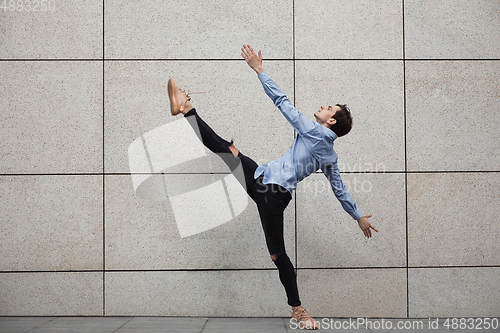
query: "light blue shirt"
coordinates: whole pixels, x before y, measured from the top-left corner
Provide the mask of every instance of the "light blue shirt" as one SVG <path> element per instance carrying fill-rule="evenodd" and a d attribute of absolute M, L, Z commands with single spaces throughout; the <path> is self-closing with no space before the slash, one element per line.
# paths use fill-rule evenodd
<path fill-rule="evenodd" d="M 258 75 L 266 93 L 272 100 L 295 130 L 297 134 L 289 150 L 278 160 L 258 166 L 254 174 L 255 180 L 264 172 L 263 183 L 267 184 L 272 183 L 280 185 L 285 188 L 292 194 L 300 181 L 320 168 L 330 183 L 333 191 L 345 211 L 358 221 L 362 216 L 353 199 L 345 187 L 341 178 L 337 164 L 337 155 L 333 148 L 333 141 L 338 137 L 332 130 L 303 116 L 291 103 L 283 92 L 265 71 Z"/>

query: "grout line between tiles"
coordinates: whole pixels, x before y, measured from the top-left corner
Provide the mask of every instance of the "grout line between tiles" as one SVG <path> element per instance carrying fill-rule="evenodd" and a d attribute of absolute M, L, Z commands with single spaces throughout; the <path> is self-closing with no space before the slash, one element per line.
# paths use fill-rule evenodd
<path fill-rule="evenodd" d="M 292 45 L 293 49 L 293 105 L 296 105 L 296 69 L 295 54 L 296 56 L 295 47 L 295 0 L 292 0 L 292 35 L 293 41 Z M 295 253 L 294 264 L 296 277 L 298 272 L 297 267 L 298 269 L 298 233 L 297 229 L 298 225 L 297 218 L 297 197 L 298 196 L 294 195 L 294 235 L 295 233 L 294 241 Z M 296 130 L 294 129 L 294 139 L 296 135 Z"/>
<path fill-rule="evenodd" d="M 107 62 L 116 61 L 120 61 L 124 62 L 129 61 L 161 61 L 190 62 L 199 61 L 203 62 L 218 61 L 245 61 L 238 58 L 217 58 L 209 59 L 211 58 L 199 59 L 173 59 L 151 58 L 110 58 L 104 59 L 100 58 L 90 59 L 74 59 L 68 58 L 66 59 L 0 59 L 0 62 L 44 62 L 42 61 L 51 62 L 65 61 L 67 62 L 71 61 L 82 62 L 88 61 L 89 62 L 99 62 L 103 61 Z M 466 58 L 462 59 L 458 58 L 449 58 L 437 59 L 431 58 L 427 59 L 413 58 L 415 59 L 381 58 L 313 58 L 309 59 L 305 58 L 265 58 L 266 62 L 277 61 L 403 61 L 413 61 L 418 62 L 437 61 L 441 62 L 452 61 L 499 61 L 500 58 Z"/>
<path fill-rule="evenodd" d="M 147 173 L 136 173 L 114 172 L 109 172 L 107 173 L 39 173 L 35 174 L 29 173 L 12 173 L 0 174 L 0 177 L 4 176 L 8 177 L 29 176 L 104 176 L 119 176 L 142 175 L 158 174 L 167 175 L 181 175 L 185 174 L 190 175 L 220 175 L 231 174 L 228 172 L 169 172 Z M 500 173 L 500 170 L 495 170 L 451 171 L 442 170 L 440 171 L 386 171 L 381 172 L 373 171 L 340 171 L 341 174 L 448 174 L 452 173 L 456 174 L 473 173 Z M 321 172 L 316 172 L 312 174 L 321 174 Z"/>
<path fill-rule="evenodd" d="M 409 249 L 408 240 L 408 169 L 407 146 L 407 106 L 406 83 L 406 54 L 405 31 L 405 8 L 404 6 L 405 0 L 402 0 L 402 44 L 403 66 L 403 98 L 404 102 L 403 106 L 404 122 L 404 140 L 405 180 L 405 229 L 406 265 L 406 315 L 409 319 L 409 279 L 408 256 Z"/>
<path fill-rule="evenodd" d="M 362 266 L 356 267 L 352 266 L 326 267 L 305 267 L 295 268 L 298 270 L 377 270 L 402 269 L 467 269 L 490 268 L 500 268 L 500 265 L 487 265 L 465 266 L 456 265 L 454 266 L 409 266 L 403 265 L 401 266 Z M 107 269 L 105 273 L 122 273 L 145 272 L 213 272 L 236 271 L 276 271 L 277 268 L 270 267 L 268 268 L 220 268 L 178 269 Z M 37 270 L 15 271 L 0 271 L 0 274 L 14 274 L 37 273 L 102 273 L 101 269 L 97 270 L 53 270 L 41 271 Z"/>
<path fill-rule="evenodd" d="M 130 317 L 130 319 L 124 323 L 118 328 L 114 331 L 112 332 L 115 333 L 117 332 L 126 325 L 132 320 L 133 320 L 135 316 L 131 316 L 133 317 Z"/>
<path fill-rule="evenodd" d="M 105 170 L 105 1 L 103 0 L 102 5 L 103 16 L 102 21 L 102 75 L 103 79 L 102 86 L 103 91 L 102 102 L 102 152 L 103 156 L 102 160 L 103 196 L 103 213 L 102 217 L 103 249 L 102 284 L 102 298 L 103 302 L 102 307 L 102 315 L 105 316 L 106 314 L 106 296 L 105 289 L 106 285 L 105 280 L 106 276 L 105 271 L 106 264 L 106 260 L 105 227 L 105 197 L 105 179 L 106 175 Z"/>
<path fill-rule="evenodd" d="M 58 316 L 55 316 L 51 318 L 45 322 L 42 323 L 36 326 L 31 328 L 26 331 L 25 332 L 25 333 L 29 333 L 29 332 L 41 327 L 59 318 Z M 1 317 L 3 317 L 2 315 Z"/>

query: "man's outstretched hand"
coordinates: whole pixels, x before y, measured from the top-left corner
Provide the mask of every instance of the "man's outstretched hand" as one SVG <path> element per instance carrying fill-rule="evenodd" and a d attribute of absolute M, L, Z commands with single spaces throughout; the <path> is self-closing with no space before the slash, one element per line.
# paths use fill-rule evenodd
<path fill-rule="evenodd" d="M 372 226 L 368 220 L 368 218 L 370 218 L 372 217 L 371 213 L 370 215 L 363 215 L 358 221 L 357 219 L 360 228 L 363 230 L 364 234 L 367 238 L 370 238 L 371 236 L 371 229 L 375 230 L 377 232 L 379 231 L 374 227 Z"/>
<path fill-rule="evenodd" d="M 246 60 L 247 64 L 258 74 L 259 74 L 265 70 L 262 66 L 262 58 L 261 51 L 259 51 L 257 55 L 250 45 L 245 45 L 241 48 L 242 54 L 241 52 L 242 57 Z"/>

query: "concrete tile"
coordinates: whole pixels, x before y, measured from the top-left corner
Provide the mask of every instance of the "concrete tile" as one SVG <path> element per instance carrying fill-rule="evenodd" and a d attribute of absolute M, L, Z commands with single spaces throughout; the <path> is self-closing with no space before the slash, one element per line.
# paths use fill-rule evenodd
<path fill-rule="evenodd" d="M 134 329 L 122 328 L 116 331 L 116 333 L 162 333 L 166 332 L 165 329 L 166 328 L 148 329 L 138 328 Z M 202 331 L 198 329 L 175 328 L 173 329 L 168 329 L 167 333 L 201 333 Z"/>
<path fill-rule="evenodd" d="M 203 332 L 276 332 L 286 333 L 286 329 L 282 318 L 209 318 L 203 330 Z"/>
<path fill-rule="evenodd" d="M 107 0 L 105 10 L 106 58 L 191 59 L 240 59 L 240 49 L 243 44 L 249 44 L 264 50 L 266 58 L 283 59 L 292 57 L 293 33 L 293 0 L 279 0 L 271 2 L 263 0 L 251 1 L 243 0 L 216 2 L 203 2 L 191 0 L 182 3 L 157 1 L 152 0 L 131 3 L 126 6 L 115 0 Z"/>
<path fill-rule="evenodd" d="M 403 68 L 401 61 L 332 61 L 296 61 L 296 107 L 305 115 L 314 121 L 314 113 L 323 105 L 347 104 L 351 111 L 354 122 L 351 132 L 335 141 L 335 149 L 339 156 L 339 167 L 341 171 L 404 171 L 404 131 Z"/>
<path fill-rule="evenodd" d="M 36 273 L 0 273 L 0 290 L 2 290 L 2 302 L 0 302 L 0 316 L 45 316 L 49 315 L 56 316 L 62 315 L 79 316 L 102 315 L 103 303 L 103 274 L 96 272 L 69 272 L 65 273 L 55 272 L 40 272 Z"/>
<path fill-rule="evenodd" d="M 407 99 L 407 143 L 408 169 L 412 171 L 434 171 L 438 170 L 455 171 L 474 171 L 497 170 L 500 163 L 499 147 L 500 137 L 498 130 L 500 123 L 500 91 L 497 83 L 500 79 L 500 63 L 496 61 L 440 61 L 413 62 L 407 62 L 406 69 Z"/>
<path fill-rule="evenodd" d="M 207 231 L 187 237 L 181 238 L 170 200 L 163 202 L 146 200 L 135 197 L 130 176 L 106 176 L 106 269 L 184 269 L 267 268 L 272 269 L 276 268 L 270 258 L 256 205 L 249 197 L 248 205 L 241 213 L 226 223 Z M 294 243 L 295 228 L 293 220 L 295 214 L 292 200 L 285 211 L 285 245 L 291 259 L 295 258 Z M 195 183 L 206 182 L 214 177 L 207 175 L 166 175 L 168 183 L 179 183 L 188 188 Z M 220 202 L 220 210 L 228 205 Z"/>
<path fill-rule="evenodd" d="M 460 329 L 460 319 L 462 318 L 457 318 L 457 324 L 458 329 L 452 331 L 452 332 L 469 333 L 475 333 L 481 329 L 481 332 L 490 333 L 495 333 L 499 332 L 500 327 L 498 323 L 499 322 L 498 317 L 494 318 L 489 318 L 488 324 L 485 324 L 485 318 L 472 318 L 475 319 L 471 322 L 468 321 L 471 318 L 467 318 L 466 322 L 463 322 L 465 326 L 462 327 L 473 327 L 470 329 Z M 493 325 L 497 328 L 488 329 L 484 329 L 478 327 L 493 327 Z M 453 325 L 453 324 L 450 318 L 450 325 Z M 495 324 L 492 324 L 494 320 Z M 456 326 L 449 326 L 454 327 Z"/>
<path fill-rule="evenodd" d="M 244 62 L 188 61 L 123 61 L 106 63 L 105 127 L 105 158 L 106 172 L 131 172 L 127 155 L 129 146 L 143 134 L 165 124 L 182 119 L 183 115 L 171 116 L 167 91 L 167 82 L 170 77 L 174 77 L 180 88 L 192 92 L 207 92 L 204 94 L 192 95 L 192 104 L 204 120 L 223 138 L 229 141 L 233 138 L 235 146 L 244 154 L 252 158 L 259 164 L 266 163 L 279 158 L 290 146 L 293 140 L 293 129 L 265 93 L 260 82 L 253 71 Z M 266 70 L 288 95 L 289 99 L 293 101 L 293 62 L 280 61 L 266 63 Z M 209 169 L 205 164 L 203 168 L 193 167 L 186 172 L 230 172 L 226 165 L 216 164 Z M 180 136 L 177 145 L 169 148 L 181 151 L 188 148 Z M 181 168 L 173 172 L 183 172 Z M 207 150 L 209 155 L 214 154 Z"/>
<path fill-rule="evenodd" d="M 302 304 L 314 318 L 329 317 L 365 317 L 398 318 L 406 316 L 406 268 L 395 268 L 393 269 L 299 269 L 297 273 L 299 292 Z M 370 290 L 366 290 L 368 285 Z"/>
<path fill-rule="evenodd" d="M 138 327 L 133 329 L 124 327 L 119 329 L 114 333 L 166 333 L 164 332 L 172 333 L 202 333 L 201 329 L 183 328 L 168 328 L 168 331 L 166 331 L 165 327 L 159 328 L 149 329 L 151 328 L 142 328 Z"/>
<path fill-rule="evenodd" d="M 489 265 L 498 265 L 500 261 L 500 235 L 494 231 L 496 224 L 490 218 L 500 213 L 498 205 L 500 197 L 500 190 L 498 186 L 500 179 L 499 173 L 458 173 L 430 174 L 408 174 L 408 258 L 410 266 Z"/>
<path fill-rule="evenodd" d="M 102 63 L 52 61 L 28 62 L 5 61 L 0 63 L 0 107 L 3 115 L 0 127 L 0 138 L 3 143 L 0 149 L 0 174 L 11 173 L 61 173 L 102 172 Z"/>
<path fill-rule="evenodd" d="M 280 282 L 277 270 L 236 270 L 232 271 L 160 271 L 138 272 L 106 272 L 106 315 L 123 315 L 174 316 L 258 317 L 267 316 L 272 317 L 288 315 L 289 310 L 284 289 Z"/>
<path fill-rule="evenodd" d="M 360 322 L 358 324 L 358 318 L 347 318 L 349 319 L 327 317 L 321 318 L 316 316 L 315 319 L 318 323 L 319 327 L 315 332 L 327 332 L 338 331 L 342 332 L 363 333 L 368 333 L 372 331 L 366 329 L 364 325 Z M 297 332 L 299 329 L 298 323 L 294 322 L 291 322 L 289 318 L 284 318 L 287 330 L 288 333 Z M 360 320 L 364 320 L 364 318 L 359 318 Z"/>
<path fill-rule="evenodd" d="M 450 332 L 470 333 L 475 333 L 480 329 L 476 328 L 472 328 L 474 329 L 465 329 L 461 330 L 461 329 L 453 331 Z M 482 329 L 481 332 L 488 333 L 497 333 L 498 331 L 498 327 L 500 326 L 497 326 L 497 329 L 490 329 L 488 330 Z M 471 325 L 470 323 L 471 327 L 475 327 L 472 323 Z M 483 325 L 484 321 L 483 322 L 482 320 L 481 325 Z M 498 319 L 498 318 L 499 317 L 495 318 Z M 491 319 L 490 322 L 491 324 Z M 476 326 L 478 325 L 477 323 Z M 492 326 L 487 326 L 490 327 Z M 457 324 L 459 325 L 461 324 Z M 461 326 L 457 326 L 459 327 Z M 481 326 L 483 327 L 485 326 Z"/>
<path fill-rule="evenodd" d="M 165 330 L 171 331 L 184 330 L 188 331 L 201 332 L 206 323 L 208 318 L 173 317 L 172 317 L 134 317 L 116 332 L 122 333 L 127 332 L 151 332 L 156 330 L 165 332 Z"/>
<path fill-rule="evenodd" d="M 418 319 L 424 323 L 424 327 L 428 329 L 425 332 L 429 331 L 429 328 L 436 332 L 444 332 L 448 333 L 453 331 L 452 330 L 444 326 L 443 325 L 445 321 L 445 319 L 439 318 L 431 318 L 427 319 Z"/>
<path fill-rule="evenodd" d="M 6 3 L 7 10 L 2 10 L 2 19 L 0 23 L 0 31 L 2 31 L 2 47 L 0 51 L 0 59 L 97 59 L 102 58 L 103 32 L 103 20 L 102 16 L 103 6 L 103 1 L 68 2 L 58 1 L 50 1 L 38 2 L 33 1 L 17 2 L 12 6 L 13 1 Z"/>
<path fill-rule="evenodd" d="M 58 332 L 73 333 L 92 333 L 96 332 L 105 333 L 113 333 L 132 318 L 125 317 L 60 317 L 56 319 L 38 327 L 29 332 L 38 333 Z"/>
<path fill-rule="evenodd" d="M 477 59 L 498 58 L 498 54 L 500 35 L 500 24 L 498 17 L 500 10 L 500 4 L 496 1 L 481 0 L 477 1 L 457 0 L 436 0 L 428 1 L 406 0 L 404 4 L 405 10 L 405 42 L 407 59 Z"/>
<path fill-rule="evenodd" d="M 26 332 L 34 328 L 47 322 L 55 319 L 55 317 L 0 317 L 0 333 L 13 333 Z"/>
<path fill-rule="evenodd" d="M 295 39 L 296 51 L 295 56 L 300 59 L 393 59 L 402 58 L 403 42 L 403 18 L 401 1 L 395 0 L 374 1 L 364 0 L 360 1 L 336 0 L 314 0 L 305 2 L 299 1 L 295 3 Z"/>
<path fill-rule="evenodd" d="M 480 267 L 442 268 L 410 268 L 408 273 L 409 311 L 409 317 L 430 317 L 434 318 L 459 317 L 496 317 L 500 312 L 500 305 L 498 301 L 500 293 L 497 287 L 500 267 Z"/>
<path fill-rule="evenodd" d="M 102 176 L 76 176 L 48 175 L 46 176 L 0 176 L 0 209 L 2 213 L 0 220 L 0 271 L 45 270 L 83 270 L 102 269 L 102 211 Z"/>
<path fill-rule="evenodd" d="M 245 333 L 286 333 L 286 331 L 285 327 L 281 327 L 283 328 L 270 328 L 272 329 L 266 328 L 258 329 L 254 328 L 238 329 L 238 332 Z M 204 328 L 203 333 L 229 333 L 234 332 L 234 329 L 230 328 L 223 329 L 215 328 L 213 329 L 205 329 Z"/>
<path fill-rule="evenodd" d="M 297 245 L 298 267 L 303 268 L 349 267 L 360 266 L 364 267 L 397 266 L 406 266 L 406 227 L 405 178 L 404 174 L 341 174 L 344 183 L 357 205 L 359 210 L 365 215 L 372 214 L 370 221 L 379 232 L 372 231 L 372 238 L 365 237 L 356 220 L 345 212 L 336 198 L 327 179 L 323 173 L 314 173 L 300 183 L 296 193 L 297 201 Z"/>
<path fill-rule="evenodd" d="M 361 322 L 363 322 L 365 327 L 372 332 L 388 333 L 393 332 L 401 332 L 424 333 L 430 332 L 445 333 L 445 332 L 449 333 L 453 332 L 441 326 L 439 322 L 435 322 L 435 319 L 405 318 L 394 319 L 376 318 L 361 318 Z"/>

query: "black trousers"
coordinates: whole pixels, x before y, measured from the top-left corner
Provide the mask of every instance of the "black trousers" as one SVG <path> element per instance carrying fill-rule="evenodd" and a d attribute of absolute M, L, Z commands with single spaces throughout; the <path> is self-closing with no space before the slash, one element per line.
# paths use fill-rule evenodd
<path fill-rule="evenodd" d="M 197 113 L 195 109 L 192 109 L 184 115 L 195 131 L 205 146 L 210 150 L 220 156 L 233 172 L 241 163 L 243 171 L 243 177 L 235 177 L 246 190 L 248 194 L 257 205 L 259 214 L 266 239 L 266 244 L 270 254 L 276 256 L 275 264 L 279 271 L 279 277 L 285 289 L 287 296 L 289 305 L 293 306 L 297 306 L 301 304 L 298 292 L 296 276 L 294 268 L 285 250 L 283 227 L 284 211 L 292 197 L 289 191 L 283 187 L 277 184 L 262 184 L 263 174 L 254 180 L 254 173 L 258 166 L 255 161 L 239 152 L 237 157 L 233 155 L 229 148 L 233 141 L 229 142 L 223 139 L 214 132 L 201 118 Z"/>

